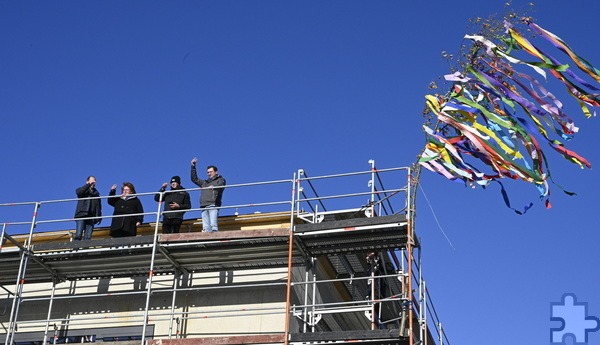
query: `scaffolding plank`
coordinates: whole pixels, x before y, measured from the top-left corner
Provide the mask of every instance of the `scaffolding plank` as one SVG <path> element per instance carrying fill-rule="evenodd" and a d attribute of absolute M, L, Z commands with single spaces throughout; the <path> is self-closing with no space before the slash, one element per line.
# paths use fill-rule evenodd
<path fill-rule="evenodd" d="M 283 344 L 285 339 L 284 334 L 265 334 L 263 335 L 253 335 L 231 336 L 200 338 L 174 339 L 164 339 L 148 340 L 147 345 L 227 345 L 250 344 Z"/>
<path fill-rule="evenodd" d="M 133 236 L 129 237 L 112 238 L 102 239 L 97 239 L 77 241 L 67 242 L 51 242 L 35 244 L 33 247 L 34 252 L 45 251 L 74 250 L 93 247 L 118 247 L 142 245 L 151 245 L 153 242 L 153 236 Z"/>
<path fill-rule="evenodd" d="M 362 341 L 377 341 L 378 344 L 408 344 L 408 338 L 400 337 L 398 329 L 390 329 L 388 330 L 361 330 L 343 331 L 321 332 L 299 333 L 294 333 L 290 334 L 290 340 L 293 342 L 304 342 L 337 341 L 355 342 Z"/>
<path fill-rule="evenodd" d="M 327 230 L 336 229 L 350 229 L 358 227 L 367 226 L 392 224 L 396 223 L 401 224 L 406 224 L 406 216 L 402 213 L 397 215 L 383 216 L 367 218 L 354 218 L 342 220 L 326 221 L 319 223 L 300 224 L 295 226 L 294 231 L 296 233 L 303 233 Z"/>
<path fill-rule="evenodd" d="M 270 229 L 237 230 L 233 231 L 203 232 L 168 234 L 160 234 L 158 241 L 161 243 L 183 242 L 190 241 L 215 240 L 249 239 L 253 239 L 265 237 L 282 237 L 289 236 L 289 229 L 283 228 L 274 228 Z"/>
<path fill-rule="evenodd" d="M 401 248 L 405 248 L 408 240 L 407 231 L 406 227 L 398 226 L 396 227 L 387 227 L 371 229 L 324 233 L 305 233 L 298 236 L 305 250 L 311 255 L 315 255 L 341 253 Z"/>

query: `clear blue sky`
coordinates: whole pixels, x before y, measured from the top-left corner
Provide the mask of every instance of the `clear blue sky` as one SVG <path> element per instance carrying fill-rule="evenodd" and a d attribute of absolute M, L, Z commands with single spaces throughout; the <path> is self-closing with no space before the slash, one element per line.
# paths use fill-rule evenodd
<path fill-rule="evenodd" d="M 201 165 L 216 164 L 230 184 L 289 178 L 300 167 L 315 175 L 368 169 L 367 160 L 375 159 L 379 168 L 412 165 L 424 144 L 422 111 L 428 84 L 450 71 L 440 52 L 457 53 L 471 18 L 502 12 L 505 1 L 420 1 L 0 1 L 0 163 L 0 203 L 69 198 L 91 173 L 97 177 L 100 191 L 105 196 L 112 184 L 132 180 L 139 192 L 155 191 L 173 175 L 182 175 L 183 186 L 192 187 L 188 177 L 189 161 L 197 155 Z M 505 182 L 516 207 L 533 200 L 535 206 L 522 217 L 505 208 L 497 188 L 470 189 L 425 170 L 422 176 L 418 202 L 417 230 L 423 244 L 423 264 L 428 286 L 452 344 L 550 344 L 550 337 L 550 304 L 569 291 L 576 294 L 580 301 L 589 302 L 589 314 L 600 316 L 598 225 L 597 195 L 600 188 L 596 170 L 581 170 L 548 150 L 553 176 L 560 185 L 579 194 L 571 198 L 553 187 L 553 209 L 545 210 L 534 187 L 523 182 Z M 563 38 L 575 51 L 600 67 L 596 25 L 599 1 L 544 2 L 539 2 L 531 13 L 538 24 Z M 567 146 L 600 165 L 598 119 L 585 119 L 571 100 L 562 96 L 581 133 Z M 600 332 L 590 334 L 590 343 L 600 342 Z M 514 8 L 522 8 L 525 2 L 514 2 Z"/>

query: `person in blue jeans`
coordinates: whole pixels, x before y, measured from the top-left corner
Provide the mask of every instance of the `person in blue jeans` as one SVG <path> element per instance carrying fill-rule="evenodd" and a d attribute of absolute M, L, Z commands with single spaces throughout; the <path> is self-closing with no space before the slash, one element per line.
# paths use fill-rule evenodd
<path fill-rule="evenodd" d="M 101 223 L 102 210 L 101 209 L 101 202 L 99 198 L 100 194 L 96 188 L 96 178 L 93 176 L 89 176 L 86 181 L 86 184 L 76 189 L 76 193 L 78 200 L 74 216 L 76 223 L 76 229 L 75 240 L 91 240 L 94 225 Z"/>
<path fill-rule="evenodd" d="M 222 196 L 226 182 L 222 176 L 218 174 L 218 169 L 216 166 L 212 165 L 207 166 L 207 178 L 206 180 L 198 178 L 197 174 L 196 165 L 198 160 L 195 156 L 191 162 L 191 181 L 195 184 L 202 188 L 200 198 L 200 207 L 202 210 L 203 232 L 214 232 L 218 231 L 218 215 L 219 211 L 218 207 L 221 207 L 222 203 Z"/>

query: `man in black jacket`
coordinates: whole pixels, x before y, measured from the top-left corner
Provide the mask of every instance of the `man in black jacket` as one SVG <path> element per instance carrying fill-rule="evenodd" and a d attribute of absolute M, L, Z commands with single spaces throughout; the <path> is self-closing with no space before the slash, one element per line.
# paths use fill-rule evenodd
<path fill-rule="evenodd" d="M 89 176 L 86 181 L 85 185 L 76 189 L 76 194 L 79 199 L 76 208 L 74 218 L 76 218 L 76 229 L 75 240 L 82 240 L 82 235 L 84 240 L 91 240 L 93 229 L 95 224 L 100 224 L 102 215 L 101 208 L 101 202 L 99 198 L 100 194 L 95 187 L 96 183 L 96 180 L 94 176 Z"/>
<path fill-rule="evenodd" d="M 170 181 L 171 189 L 170 191 L 166 191 L 168 184 L 164 183 L 154 198 L 157 202 L 163 201 L 165 203 L 163 215 L 162 232 L 166 234 L 171 233 L 179 233 L 185 211 L 183 211 L 191 208 L 190 196 L 181 185 L 181 181 L 179 176 L 173 176 Z"/>

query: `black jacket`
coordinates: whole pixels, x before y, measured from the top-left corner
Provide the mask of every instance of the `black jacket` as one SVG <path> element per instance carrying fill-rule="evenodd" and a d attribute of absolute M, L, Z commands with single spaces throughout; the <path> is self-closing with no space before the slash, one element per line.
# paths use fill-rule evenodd
<path fill-rule="evenodd" d="M 191 168 L 191 181 L 195 184 L 202 188 L 206 188 L 201 191 L 200 202 L 200 208 L 212 205 L 219 207 L 222 205 L 222 195 L 225 188 L 208 188 L 206 187 L 224 187 L 226 183 L 225 179 L 220 175 L 215 175 L 213 178 L 205 180 L 198 178 L 197 173 L 196 166 L 192 165 Z"/>
<path fill-rule="evenodd" d="M 114 206 L 114 211 L 113 216 L 132 214 L 138 214 L 140 215 L 125 217 L 113 217 L 112 220 L 110 230 L 110 235 L 114 237 L 133 236 L 137 235 L 137 229 L 136 222 L 143 223 L 143 207 L 141 201 L 135 196 L 124 199 L 119 196 L 115 196 L 117 190 L 111 190 L 107 201 L 109 205 Z"/>
<path fill-rule="evenodd" d="M 191 208 L 190 196 L 181 185 L 177 189 L 172 189 L 168 192 L 164 193 L 163 200 L 165 204 L 164 207 L 164 211 L 186 210 Z M 185 211 L 179 212 L 168 212 L 163 214 L 163 218 L 175 218 L 182 219 L 184 215 Z M 158 193 L 154 196 L 155 201 L 160 202 L 160 193 L 165 192 L 166 188 L 161 188 Z M 179 204 L 180 208 L 174 210 L 170 207 L 173 202 Z"/>
<path fill-rule="evenodd" d="M 100 223 L 102 214 L 101 205 L 101 199 L 89 199 L 92 198 L 96 198 L 100 196 L 99 192 L 90 184 L 85 184 L 85 185 L 76 189 L 76 194 L 79 199 L 76 208 L 74 218 L 99 217 L 93 221 L 97 224 Z"/>

